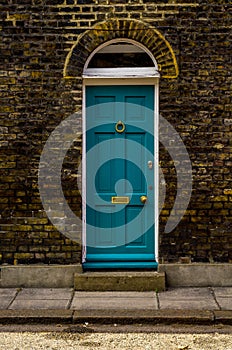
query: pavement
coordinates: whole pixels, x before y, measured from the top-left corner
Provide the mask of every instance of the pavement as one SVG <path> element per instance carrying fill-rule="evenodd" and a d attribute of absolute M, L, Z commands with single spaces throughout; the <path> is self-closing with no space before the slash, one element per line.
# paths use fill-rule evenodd
<path fill-rule="evenodd" d="M 41 288 L 0 288 L 0 324 L 35 323 L 52 324 L 56 323 L 87 324 L 91 323 L 114 324 L 131 324 L 135 323 L 148 324 L 158 324 L 162 323 L 169 324 L 173 323 L 194 324 L 227 324 L 232 325 L 232 287 L 208 287 L 204 288 L 182 288 L 170 289 L 163 292 L 120 292 L 116 291 L 102 292 L 83 292 L 75 291 L 71 288 L 59 288 L 55 289 Z"/>

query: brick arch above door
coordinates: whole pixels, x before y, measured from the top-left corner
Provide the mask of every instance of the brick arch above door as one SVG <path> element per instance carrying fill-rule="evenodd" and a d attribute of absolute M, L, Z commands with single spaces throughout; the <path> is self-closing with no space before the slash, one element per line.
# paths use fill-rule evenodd
<path fill-rule="evenodd" d="M 110 20 L 98 23 L 91 28 L 80 35 L 77 41 L 73 46 L 67 56 L 64 68 L 64 78 L 81 77 L 85 63 L 90 54 L 94 50 L 100 45 L 108 41 L 119 38 L 126 39 L 131 39 L 144 45 L 151 53 L 157 62 L 161 77 L 163 78 L 172 79 L 178 77 L 178 66 L 174 52 L 170 44 L 160 32 L 156 29 L 151 27 L 147 24 L 137 20 L 124 20 L 117 19 L 113 20 Z"/>

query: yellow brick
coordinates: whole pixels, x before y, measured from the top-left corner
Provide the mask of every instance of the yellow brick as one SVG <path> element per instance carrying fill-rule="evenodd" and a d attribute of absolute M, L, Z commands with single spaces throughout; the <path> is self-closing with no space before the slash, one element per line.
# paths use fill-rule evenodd
<path fill-rule="evenodd" d="M 232 189 L 225 189 L 224 192 L 224 194 L 228 195 L 232 195 Z"/>

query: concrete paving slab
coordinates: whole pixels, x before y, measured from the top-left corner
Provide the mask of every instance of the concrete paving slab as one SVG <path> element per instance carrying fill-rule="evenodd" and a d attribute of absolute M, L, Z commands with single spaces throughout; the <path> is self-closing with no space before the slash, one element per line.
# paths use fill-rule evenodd
<path fill-rule="evenodd" d="M 232 310 L 232 287 L 227 287 L 223 288 L 217 287 L 219 288 L 213 288 L 216 299 L 219 305 L 221 310 Z"/>
<path fill-rule="evenodd" d="M 142 310 L 158 310 L 158 305 L 155 293 L 153 292 L 75 292 L 74 297 L 72 301 L 71 308 L 73 310 L 108 310 L 112 309 L 121 310 L 135 310 L 133 309 Z"/>
<path fill-rule="evenodd" d="M 1 288 L 0 291 L 0 298 L 3 297 L 15 297 L 16 293 L 17 295 L 18 289 L 16 288 Z"/>
<path fill-rule="evenodd" d="M 68 299 L 63 300 L 59 299 L 60 300 L 50 300 L 52 299 L 46 300 L 37 300 L 39 299 L 33 300 L 21 300 L 15 299 L 8 309 L 13 310 L 30 310 L 45 309 L 49 310 L 54 309 L 60 310 L 61 309 L 67 309 L 70 303 Z"/>
<path fill-rule="evenodd" d="M 3 310 L 8 309 L 8 308 L 12 302 L 14 298 L 10 298 L 4 297 L 5 298 L 0 297 L 0 310 Z"/>
<path fill-rule="evenodd" d="M 73 291 L 71 288 L 58 288 L 60 289 L 52 288 L 49 289 L 45 288 L 25 288 L 20 291 L 17 296 L 17 300 L 29 300 L 27 299 L 36 300 L 44 300 L 42 299 L 51 300 L 60 300 L 69 299 L 72 297 Z"/>
<path fill-rule="evenodd" d="M 18 290 L 13 288 L 4 288 L 0 289 L 0 310 L 2 310 L 7 309 L 12 302 L 15 298 L 17 294 Z"/>
<path fill-rule="evenodd" d="M 213 290 L 215 294 L 216 297 L 231 297 L 232 299 L 232 287 L 214 287 Z"/>
<path fill-rule="evenodd" d="M 221 310 L 231 310 L 232 308 L 232 298 L 229 298 L 217 297 L 217 301 L 219 306 Z"/>
<path fill-rule="evenodd" d="M 185 310 L 189 309 L 202 310 L 218 310 L 219 308 L 210 289 L 208 288 L 180 288 L 176 289 L 165 291 L 158 294 L 159 304 L 161 309 L 181 309 Z"/>
<path fill-rule="evenodd" d="M 163 298 L 164 296 L 169 299 L 174 299 L 174 301 L 177 297 L 181 297 L 189 299 L 195 298 L 199 298 L 201 299 L 205 297 L 212 296 L 211 289 L 209 288 L 173 288 L 175 289 L 170 288 L 164 292 L 160 292 L 159 295 L 160 297 L 162 294 Z"/>

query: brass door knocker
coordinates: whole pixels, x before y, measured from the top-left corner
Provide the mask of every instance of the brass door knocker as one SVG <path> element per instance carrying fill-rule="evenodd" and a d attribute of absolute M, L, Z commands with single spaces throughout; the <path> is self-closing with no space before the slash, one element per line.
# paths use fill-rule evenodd
<path fill-rule="evenodd" d="M 125 125 L 122 121 L 118 121 L 116 125 L 115 124 L 115 128 L 116 132 L 121 133 L 123 133 L 125 130 Z"/>

